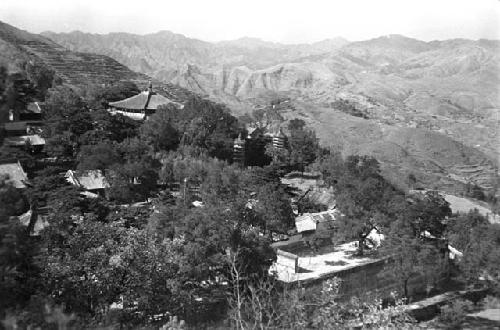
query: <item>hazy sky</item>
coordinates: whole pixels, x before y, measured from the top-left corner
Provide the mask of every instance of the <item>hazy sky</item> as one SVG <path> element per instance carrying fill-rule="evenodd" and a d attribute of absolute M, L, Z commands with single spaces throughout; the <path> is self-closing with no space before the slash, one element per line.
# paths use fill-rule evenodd
<path fill-rule="evenodd" d="M 339 36 L 352 40 L 362 40 L 389 34 L 400 34 L 424 40 L 456 38 L 479 38 L 500 39 L 499 21 L 500 11 L 500 0 L 494 0 L 301 0 L 173 0 L 58 0 L 0 0 L 0 20 L 31 32 L 53 31 L 66 32 L 77 30 L 94 33 L 123 32 L 143 34 L 166 30 L 209 41 L 229 40 L 245 36 L 256 37 L 271 41 L 290 43 L 312 42 Z"/>

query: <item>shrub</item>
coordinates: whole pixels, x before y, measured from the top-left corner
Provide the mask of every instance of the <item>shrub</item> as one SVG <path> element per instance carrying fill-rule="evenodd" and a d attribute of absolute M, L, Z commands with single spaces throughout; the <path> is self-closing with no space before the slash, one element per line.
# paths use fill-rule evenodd
<path fill-rule="evenodd" d="M 481 304 L 484 309 L 500 309 L 500 298 L 498 297 L 487 295 L 481 302 Z"/>
<path fill-rule="evenodd" d="M 441 306 L 440 314 L 438 318 L 438 321 L 450 329 L 455 329 L 459 327 L 464 321 L 468 312 L 472 309 L 473 304 L 469 301 L 462 299 L 458 299 L 442 307 Z"/>

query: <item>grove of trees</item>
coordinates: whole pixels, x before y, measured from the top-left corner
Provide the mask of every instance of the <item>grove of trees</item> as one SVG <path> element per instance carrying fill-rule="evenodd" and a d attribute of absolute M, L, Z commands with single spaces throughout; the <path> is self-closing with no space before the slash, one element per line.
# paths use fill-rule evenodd
<path fill-rule="evenodd" d="M 386 235 L 386 244 L 376 253 L 392 258 L 385 274 L 399 284 L 401 296 L 409 298 L 408 280 L 417 274 L 435 286 L 445 258 L 442 249 L 448 242 L 464 253 L 459 267 L 460 278 L 467 283 L 478 283 L 484 277 L 493 289 L 499 285 L 500 229 L 476 213 L 454 215 L 444 199 L 434 191 L 412 196 L 399 190 L 384 178 L 377 160 L 367 156 L 342 157 L 319 146 L 315 133 L 301 120 L 290 120 L 288 144 L 282 154 L 268 147 L 266 152 L 273 162 L 266 166 L 246 168 L 232 163 L 233 140 L 245 129 L 224 105 L 194 97 L 184 103 L 184 109 L 168 106 L 162 107 L 146 121 L 138 122 L 104 111 L 107 102 L 129 96 L 138 90 L 134 84 L 120 83 L 101 88 L 93 86 L 78 90 L 62 85 L 45 90 L 45 156 L 69 160 L 69 164 L 33 168 L 29 187 L 24 191 L 15 190 L 3 177 L 0 181 L 0 317 L 20 327 L 54 328 L 57 322 L 74 328 L 111 327 L 122 328 L 155 327 L 170 322 L 175 314 L 193 329 L 214 325 L 236 328 L 306 328 L 345 327 L 360 323 L 405 327 L 413 321 L 401 314 L 400 302 L 385 310 L 380 301 L 340 301 L 337 281 L 327 282 L 319 295 L 307 296 L 303 291 L 282 287 L 268 272 L 276 257 L 271 245 L 276 234 L 294 233 L 294 215 L 290 202 L 291 196 L 280 180 L 284 171 L 319 171 L 327 186 L 333 186 L 338 210 L 342 215 L 337 221 L 336 243 L 357 240 L 359 256 L 369 254 L 369 235 L 374 229 Z M 69 168 L 80 170 L 101 170 L 110 182 L 106 197 L 89 198 L 65 180 L 64 173 Z M 31 236 L 38 217 L 32 216 L 26 228 L 16 218 L 31 208 L 34 213 L 45 208 L 47 225 L 35 236 Z M 33 71 L 33 75 L 44 77 L 49 73 Z M 302 209 L 318 207 L 310 201 Z M 46 89 L 43 78 L 37 88 Z M 0 153 L 11 152 L 2 147 Z"/>

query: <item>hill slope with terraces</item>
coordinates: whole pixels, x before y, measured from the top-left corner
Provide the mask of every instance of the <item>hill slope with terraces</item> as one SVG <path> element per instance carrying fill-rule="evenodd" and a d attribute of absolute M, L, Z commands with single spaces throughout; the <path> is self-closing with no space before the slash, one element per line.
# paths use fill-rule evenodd
<path fill-rule="evenodd" d="M 63 83 L 74 86 L 83 86 L 91 84 L 105 84 L 120 81 L 132 81 L 142 88 L 147 85 L 151 78 L 145 74 L 135 72 L 108 56 L 81 52 L 73 52 L 40 35 L 32 34 L 4 23 L 0 21 L 0 63 L 6 66 L 10 72 L 22 71 L 27 62 L 34 61 L 52 70 Z M 158 91 L 175 100 L 180 101 L 184 100 L 192 93 L 182 88 L 169 83 L 161 83 L 156 81 L 155 87 Z"/>

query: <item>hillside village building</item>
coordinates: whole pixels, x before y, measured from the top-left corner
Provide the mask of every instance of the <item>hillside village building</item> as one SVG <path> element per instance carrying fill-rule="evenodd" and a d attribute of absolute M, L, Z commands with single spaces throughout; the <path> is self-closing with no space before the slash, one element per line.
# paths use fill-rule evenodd
<path fill-rule="evenodd" d="M 0 177 L 8 177 L 7 182 L 11 183 L 15 188 L 19 189 L 23 189 L 27 187 L 28 178 L 21 165 L 18 161 L 15 163 L 10 163 L 0 164 Z"/>
<path fill-rule="evenodd" d="M 43 131 L 42 110 L 40 105 L 37 101 L 32 103 L 28 104 L 25 110 L 19 111 L 9 110 L 9 121 L 3 124 L 2 127 L 5 135 L 4 144 L 13 147 L 24 147 L 28 145 L 32 148 L 32 151 L 41 151 L 41 150 L 45 144 L 45 139 L 41 137 L 42 129 Z"/>
<path fill-rule="evenodd" d="M 80 171 L 68 170 L 65 175 L 66 180 L 73 185 L 84 189 L 88 192 L 94 194 L 103 196 L 105 193 L 105 189 L 109 188 L 110 186 L 106 178 L 103 173 L 99 170 L 90 170 Z"/>
<path fill-rule="evenodd" d="M 48 217 L 49 212 L 47 208 L 39 208 L 35 209 L 31 209 L 25 213 L 17 217 L 21 224 L 29 229 L 29 236 L 39 236 L 42 230 L 49 226 Z M 28 228 L 31 224 L 33 228 Z"/>
<path fill-rule="evenodd" d="M 180 108 L 184 107 L 179 103 L 175 102 L 153 91 L 152 85 L 150 82 L 148 89 L 134 96 L 118 101 L 109 103 L 111 113 L 119 113 L 135 120 L 142 120 L 147 119 L 148 116 L 152 114 L 162 105 L 172 104 Z"/>
<path fill-rule="evenodd" d="M 393 260 L 387 256 L 381 256 L 368 250 L 363 256 L 357 256 L 358 242 L 354 241 L 335 245 L 331 238 L 335 229 L 335 222 L 340 214 L 337 210 L 332 209 L 324 212 L 306 213 L 295 218 L 295 223 L 298 234 L 293 236 L 287 241 L 274 243 L 273 247 L 276 251 L 277 259 L 270 269 L 270 273 L 275 274 L 278 280 L 285 283 L 294 284 L 300 283 L 302 287 L 306 286 L 312 290 L 321 290 L 323 282 L 334 277 L 341 279 L 340 294 L 345 297 L 356 296 L 377 292 L 384 295 L 394 290 L 400 289 L 395 281 L 384 275 L 385 266 Z M 425 279 L 419 275 L 414 275 L 408 282 L 409 292 L 422 292 L 426 289 Z M 366 239 L 374 251 L 383 243 L 384 236 L 374 229 Z M 441 252 L 442 257 L 447 261 L 453 249 L 444 241 L 432 239 Z M 321 245 L 309 245 L 310 240 L 318 238 Z M 443 274 L 448 266 L 446 261 L 442 267 Z"/>
<path fill-rule="evenodd" d="M 323 212 L 313 213 L 305 213 L 295 218 L 295 224 L 297 231 L 305 241 L 309 242 L 312 247 L 316 249 L 333 244 L 331 239 L 336 229 L 335 219 L 341 213 L 336 209 L 331 209 Z"/>

